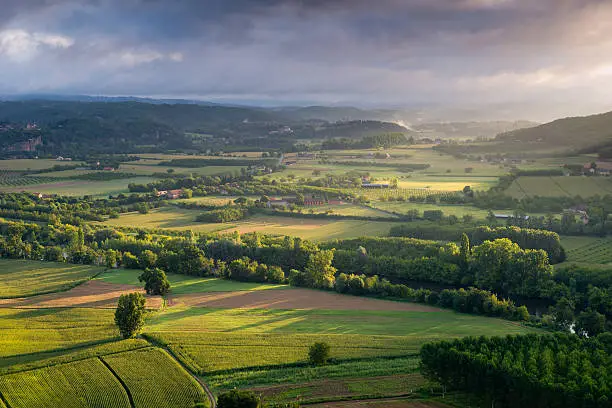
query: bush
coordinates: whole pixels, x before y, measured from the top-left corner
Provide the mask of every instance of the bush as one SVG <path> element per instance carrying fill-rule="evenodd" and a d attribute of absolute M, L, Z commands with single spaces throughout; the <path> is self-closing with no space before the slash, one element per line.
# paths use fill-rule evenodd
<path fill-rule="evenodd" d="M 256 408 L 260 407 L 261 402 L 259 397 L 251 391 L 243 391 L 233 390 L 222 394 L 218 397 L 217 404 L 217 408 Z"/>
<path fill-rule="evenodd" d="M 316 365 L 325 365 L 328 361 L 330 357 L 330 347 L 328 343 L 322 342 L 315 342 L 309 349 L 308 358 L 310 363 Z"/>

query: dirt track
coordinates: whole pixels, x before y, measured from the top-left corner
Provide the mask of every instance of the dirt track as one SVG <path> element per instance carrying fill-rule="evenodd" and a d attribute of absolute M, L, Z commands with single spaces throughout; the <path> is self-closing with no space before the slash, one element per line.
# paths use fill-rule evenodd
<path fill-rule="evenodd" d="M 96 280 L 92 280 L 65 292 L 56 293 L 25 298 L 9 299 L 0 299 L 0 307 L 48 308 L 51 307 L 84 307 L 107 308 L 115 308 L 120 295 L 125 293 L 138 292 L 145 294 L 142 288 L 130 285 L 124 285 L 112 284 Z M 147 308 L 158 308 L 162 306 L 162 298 L 158 296 L 147 296 Z"/>
<path fill-rule="evenodd" d="M 246 291 L 236 292 L 215 292 L 183 295 L 171 297 L 169 302 L 170 306 L 179 305 L 219 308 L 273 309 L 316 309 L 349 310 L 409 311 L 436 312 L 442 310 L 434 307 L 412 303 L 398 302 L 337 294 L 333 293 L 306 289 L 281 289 L 277 290 Z"/>

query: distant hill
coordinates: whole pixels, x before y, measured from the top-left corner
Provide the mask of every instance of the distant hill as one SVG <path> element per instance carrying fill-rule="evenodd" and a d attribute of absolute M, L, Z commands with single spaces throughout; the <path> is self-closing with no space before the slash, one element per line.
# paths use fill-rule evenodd
<path fill-rule="evenodd" d="M 518 130 L 499 134 L 496 139 L 505 143 L 529 143 L 531 149 L 547 148 L 551 147 L 586 153 L 595 153 L 612 145 L 612 112 L 590 116 L 565 118 L 532 128 Z"/>
<path fill-rule="evenodd" d="M 419 132 L 421 137 L 438 138 L 456 138 L 467 139 L 492 138 L 501 133 L 527 128 L 531 128 L 540 125 L 540 123 L 528 121 L 472 121 L 470 122 L 449 122 L 425 123 L 411 126 L 414 130 Z"/>

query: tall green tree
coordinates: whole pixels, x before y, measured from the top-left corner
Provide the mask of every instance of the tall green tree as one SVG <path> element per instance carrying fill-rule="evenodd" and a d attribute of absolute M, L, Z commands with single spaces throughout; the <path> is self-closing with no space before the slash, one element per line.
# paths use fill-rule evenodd
<path fill-rule="evenodd" d="M 118 327 L 123 338 L 130 338 L 137 334 L 142 328 L 144 324 L 145 306 L 146 301 L 144 296 L 140 293 L 131 293 L 129 294 L 124 294 L 120 296 L 115 314 L 115 323 Z"/>
<path fill-rule="evenodd" d="M 335 249 L 331 249 L 329 250 L 321 250 L 315 253 L 311 254 L 304 271 L 306 279 L 307 285 L 311 287 L 329 289 L 334 287 L 336 268 L 332 266 Z"/>

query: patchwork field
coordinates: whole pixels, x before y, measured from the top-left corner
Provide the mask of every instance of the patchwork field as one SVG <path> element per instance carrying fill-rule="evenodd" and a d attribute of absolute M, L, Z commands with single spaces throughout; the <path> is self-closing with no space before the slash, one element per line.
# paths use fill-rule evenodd
<path fill-rule="evenodd" d="M 0 307 L 29 308 L 47 308 L 70 307 L 99 308 L 114 309 L 120 296 L 125 293 L 138 292 L 145 294 L 141 286 L 111 284 L 97 280 L 91 280 L 65 292 L 48 294 L 26 298 L 0 299 Z M 160 308 L 163 304 L 162 298 L 158 296 L 147 296 L 147 308 L 154 309 Z"/>
<path fill-rule="evenodd" d="M 232 388 L 256 388 L 271 401 L 287 402 L 299 394 L 301 399 L 314 402 L 323 398 L 405 395 L 425 382 L 418 372 L 418 350 L 423 343 L 434 340 L 472 335 L 500 335 L 529 332 L 533 330 L 508 321 L 456 313 L 423 305 L 349 296 L 307 289 L 290 289 L 282 285 L 260 285 L 178 275 L 168 276 L 174 287 L 168 298 L 167 307 L 149 312 L 144 329 L 145 339 L 121 340 L 112 318 L 118 294 L 140 288 L 135 269 L 103 272 L 94 279 L 67 291 L 21 299 L 5 299 L 0 311 L 2 326 L 0 340 L 0 392 L 11 407 L 47 407 L 61 401 L 61 406 L 112 407 L 136 406 L 191 407 L 197 401 L 205 400 L 204 390 L 181 366 L 177 360 L 208 384 L 216 394 Z M 331 364 L 319 367 L 307 365 L 308 347 L 319 340 L 331 344 Z M 161 298 L 149 298 L 149 306 L 161 307 Z M 167 348 L 170 354 L 155 345 Z"/>
<path fill-rule="evenodd" d="M 149 228 L 161 228 L 181 230 L 192 230 L 196 232 L 213 232 L 230 233 L 237 231 L 244 233 L 257 231 L 271 235 L 289 235 L 311 240 L 322 240 L 359 237 L 363 235 L 365 231 L 372 236 L 384 236 L 388 234 L 391 227 L 396 225 L 392 222 L 374 221 L 345 220 L 307 219 L 281 216 L 265 215 L 255 215 L 245 220 L 229 223 L 199 223 L 194 220 L 201 211 L 180 209 L 175 207 L 168 207 L 159 209 L 151 210 L 148 214 L 132 213 L 122 215 L 117 219 L 110 219 L 105 222 L 107 225 L 126 226 Z"/>
<path fill-rule="evenodd" d="M 364 377 L 416 373 L 419 360 L 414 356 L 423 343 L 437 339 L 474 335 L 499 335 L 524 333 L 532 330 L 507 321 L 460 314 L 428 308 L 410 311 L 358 310 L 237 309 L 221 309 L 174 306 L 152 316 L 147 322 L 146 334 L 159 343 L 164 344 L 191 370 L 200 374 L 216 393 L 236 387 L 245 388 L 278 384 L 310 382 L 319 379 Z M 331 345 L 334 362 L 331 366 L 313 367 L 306 365 L 308 346 L 317 341 L 325 341 Z M 283 291 L 256 292 L 257 293 L 280 293 Z"/>
<path fill-rule="evenodd" d="M 24 297 L 67 290 L 90 279 L 96 275 L 101 273 L 104 269 L 99 267 L 80 265 L 58 264 L 46 262 L 0 259 L 0 299 L 5 298 L 11 298 Z"/>

